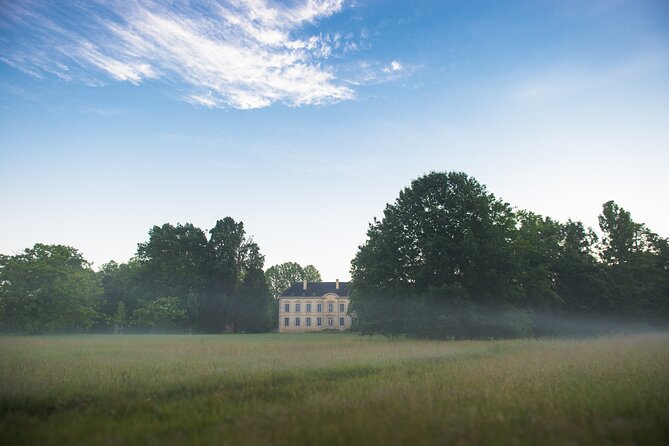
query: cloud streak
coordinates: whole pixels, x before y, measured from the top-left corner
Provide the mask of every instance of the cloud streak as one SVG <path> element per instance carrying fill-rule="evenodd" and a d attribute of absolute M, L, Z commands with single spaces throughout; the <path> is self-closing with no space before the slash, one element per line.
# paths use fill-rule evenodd
<path fill-rule="evenodd" d="M 9 32 L 10 41 L 3 44 L 1 60 L 35 76 L 50 72 L 66 80 L 81 79 L 94 84 L 90 71 L 103 73 L 115 80 L 139 84 L 149 80 L 161 80 L 185 85 L 184 100 L 206 107 L 252 109 L 282 103 L 292 106 L 331 103 L 354 98 L 354 90 L 339 82 L 334 71 L 325 64 L 336 48 L 330 35 L 301 36 L 303 28 L 341 11 L 343 7 L 342 0 L 302 0 L 289 6 L 264 0 L 236 0 L 203 2 L 196 7 L 187 2 L 173 2 L 168 9 L 159 2 L 134 0 L 111 2 L 101 1 L 93 7 L 80 6 L 69 15 L 39 12 L 50 8 L 14 6 L 5 10 L 1 22 L 4 28 L 18 28 L 24 32 Z"/>

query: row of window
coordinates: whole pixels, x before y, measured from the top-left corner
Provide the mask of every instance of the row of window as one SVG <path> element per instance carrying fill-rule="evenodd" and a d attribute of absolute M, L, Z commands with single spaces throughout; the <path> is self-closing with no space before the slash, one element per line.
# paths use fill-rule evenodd
<path fill-rule="evenodd" d="M 294 326 L 300 327 L 302 322 L 300 317 L 294 317 Z M 305 317 L 305 326 L 309 327 L 312 326 L 312 317 Z M 316 326 L 320 327 L 323 323 L 323 317 L 316 317 Z M 327 318 L 328 327 L 334 327 L 334 318 L 330 317 L 331 318 Z M 284 326 L 290 326 L 290 318 L 285 316 L 284 321 Z M 345 322 L 345 318 L 340 316 L 339 321 L 339 326 L 344 326 Z"/>
<path fill-rule="evenodd" d="M 301 303 L 295 303 L 294 305 L 295 309 L 295 313 L 301 313 Z M 339 307 L 339 313 L 345 313 L 345 304 L 340 302 Z M 312 312 L 312 303 L 306 303 L 306 312 L 308 313 Z M 285 302 L 284 307 L 284 312 L 290 312 L 290 304 Z M 323 312 L 323 304 L 318 302 L 317 307 L 317 312 Z M 328 303 L 328 312 L 333 312 L 334 304 L 332 303 Z"/>

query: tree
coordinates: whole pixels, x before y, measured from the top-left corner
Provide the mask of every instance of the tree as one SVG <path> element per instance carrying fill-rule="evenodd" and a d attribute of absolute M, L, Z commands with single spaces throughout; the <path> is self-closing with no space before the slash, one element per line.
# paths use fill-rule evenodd
<path fill-rule="evenodd" d="M 61 245 L 37 244 L 21 253 L 13 256 L 0 256 L 0 330 L 8 332 L 43 333 L 65 331 L 75 331 L 87 329 L 93 324 L 97 316 L 97 299 L 101 292 L 99 282 L 90 265 L 76 249 Z"/>
<path fill-rule="evenodd" d="M 231 332 L 240 328 L 235 326 L 242 318 L 248 322 L 249 314 L 241 312 L 250 291 L 248 287 L 241 293 L 240 288 L 250 272 L 264 277 L 262 270 L 264 263 L 264 257 L 260 252 L 258 245 L 252 239 L 246 237 L 243 222 L 237 222 L 229 216 L 222 220 L 218 220 L 215 226 L 209 231 L 210 237 L 207 247 L 206 273 L 207 281 L 206 291 L 200 304 L 200 326 L 207 331 L 217 332 L 224 331 Z M 260 295 L 266 292 L 266 285 L 255 288 Z M 253 313 L 261 320 L 265 320 L 265 310 L 259 314 Z"/>
<path fill-rule="evenodd" d="M 155 226 L 149 230 L 149 238 L 147 242 L 138 244 L 137 256 L 138 262 L 136 279 L 137 287 L 132 293 L 136 299 L 140 297 L 151 300 L 159 297 L 170 296 L 178 298 L 180 307 L 187 309 L 186 318 L 182 320 L 184 325 L 197 326 L 199 322 L 199 314 L 193 311 L 193 296 L 200 296 L 207 283 L 207 263 L 209 259 L 208 241 L 204 231 L 190 223 L 172 225 L 167 223 L 160 226 Z M 132 305 L 133 310 L 137 305 Z"/>
<path fill-rule="evenodd" d="M 154 226 L 149 232 L 149 242 L 138 244 L 137 257 L 141 265 L 141 279 L 144 290 L 150 297 L 171 296 L 177 296 L 183 304 L 189 292 L 202 286 L 204 280 L 203 275 L 205 268 L 205 263 L 208 259 L 208 242 L 204 232 L 190 223 L 173 225 L 167 223 L 160 226 Z"/>
<path fill-rule="evenodd" d="M 273 300 L 262 269 L 258 268 L 252 268 L 246 274 L 238 292 L 236 314 L 236 323 L 235 330 L 241 332 L 260 332 L 267 331 L 274 327 L 275 321 L 271 307 Z"/>
<path fill-rule="evenodd" d="M 304 270 L 297 262 L 285 262 L 284 263 L 272 266 L 266 270 L 265 274 L 267 279 L 268 285 L 273 297 L 276 298 L 284 291 L 292 285 L 292 283 L 303 280 Z"/>
<path fill-rule="evenodd" d="M 562 309 L 571 316 L 579 315 L 589 317 L 606 311 L 609 299 L 603 267 L 597 260 L 595 254 L 598 238 L 591 227 L 586 229 L 582 223 L 569 220 L 561 229 L 560 251 L 555 266 L 555 271 L 557 275 L 557 292 L 563 302 Z"/>
<path fill-rule="evenodd" d="M 227 217 L 218 221 L 209 232 L 209 239 L 204 231 L 189 223 L 173 225 L 154 226 L 149 232 L 149 240 L 138 245 L 137 257 L 138 261 L 136 288 L 127 294 L 134 296 L 142 296 L 149 300 L 168 295 L 178 298 L 180 307 L 187 313 L 181 323 L 208 332 L 233 331 L 237 329 L 254 330 L 266 325 L 267 308 L 250 314 L 245 308 L 246 300 L 264 301 L 267 288 L 257 280 L 246 279 L 253 272 L 254 278 L 263 277 L 264 258 L 254 240 L 246 235 L 243 223 Z M 237 327 L 238 322 L 243 319 L 243 328 Z M 107 268 L 114 274 L 115 268 Z M 251 322 L 254 317 L 259 320 Z"/>
<path fill-rule="evenodd" d="M 170 329 L 177 328 L 186 316 L 186 312 L 180 305 L 180 299 L 176 297 L 161 297 L 152 300 L 144 301 L 140 301 L 140 306 L 132 314 L 132 323 L 137 326 L 150 328 L 153 333 L 158 329 Z"/>
<path fill-rule="evenodd" d="M 560 255 L 560 246 L 562 239 L 562 227 L 558 222 L 527 211 L 520 211 L 516 213 L 517 223 L 517 230 L 513 242 L 515 262 L 518 270 L 518 279 L 523 291 L 524 306 L 541 311 L 546 311 L 556 308 L 561 304 L 562 300 L 557 292 L 558 280 L 556 269 L 557 262 Z"/>
<path fill-rule="evenodd" d="M 302 280 L 306 280 L 310 282 L 318 282 L 322 281 L 321 275 L 317 268 L 313 265 L 308 265 L 303 268 L 304 275 L 303 273 L 303 275 Z"/>
<path fill-rule="evenodd" d="M 603 205 L 602 214 L 598 217 L 600 227 L 604 234 L 604 238 L 602 241 L 602 258 L 608 265 L 623 264 L 630 261 L 632 257 L 637 254 L 648 250 L 649 246 L 649 232 L 643 225 L 633 221 L 629 212 L 619 206 L 613 201 L 608 201 Z"/>
<path fill-rule="evenodd" d="M 585 323 L 586 319 L 592 322 L 606 306 L 607 295 L 602 268 L 597 262 L 593 250 L 597 238 L 592 229 L 586 230 L 581 222 L 569 221 L 565 224 L 527 211 L 517 211 L 518 228 L 513 243 L 515 260 L 518 265 L 518 279 L 523 291 L 523 299 L 521 305 L 532 312 L 534 334 L 540 335 L 552 335 L 579 332 L 592 332 L 591 324 Z"/>
<path fill-rule="evenodd" d="M 120 301 L 117 306 L 117 308 L 114 314 L 113 319 L 115 334 L 118 330 L 122 331 L 124 326 L 127 321 L 127 311 L 124 302 Z"/>
<path fill-rule="evenodd" d="M 103 289 L 102 294 L 99 299 L 99 308 L 101 315 L 100 323 L 105 326 L 110 322 L 114 323 L 113 319 L 116 311 L 121 303 L 129 313 L 138 307 L 138 300 L 143 296 L 152 294 L 143 280 L 143 266 L 135 256 L 126 263 L 119 263 L 112 261 L 102 265 L 97 274 Z"/>
<path fill-rule="evenodd" d="M 667 254 L 669 242 L 651 231 L 645 225 L 633 221 L 630 213 L 612 201 L 604 203 L 599 220 L 600 227 L 604 234 L 600 247 L 603 262 L 607 267 L 607 284 L 610 296 L 607 312 L 622 319 L 648 322 L 669 321 L 669 264 Z"/>
<path fill-rule="evenodd" d="M 252 239 L 246 237 L 243 222 L 237 222 L 229 216 L 222 220 L 218 220 L 213 228 L 209 231 L 210 237 L 208 244 L 208 268 L 211 275 L 211 284 L 228 296 L 235 294 L 247 271 L 256 268 L 262 268 L 265 259 L 260 253 L 258 245 Z"/>
<path fill-rule="evenodd" d="M 293 283 L 305 280 L 312 282 L 318 282 L 322 281 L 320 273 L 314 265 L 308 265 L 304 267 L 295 262 L 285 262 L 285 263 L 274 265 L 266 270 L 265 275 L 270 292 L 273 298 L 271 302 L 271 320 L 276 321 L 278 317 L 278 298 L 280 294 L 290 287 Z"/>
<path fill-rule="evenodd" d="M 272 295 L 276 298 L 284 291 L 290 287 L 293 283 L 305 280 L 313 282 L 318 282 L 322 281 L 320 273 L 314 265 L 308 265 L 304 267 L 295 262 L 285 262 L 285 263 L 274 265 L 266 270 L 265 274 L 267 279 L 268 285 Z"/>
<path fill-rule="evenodd" d="M 592 332 L 590 321 L 600 322 L 604 318 L 637 323 L 662 324 L 669 322 L 669 242 L 633 220 L 629 212 L 611 201 L 604 204 L 599 220 L 603 235 L 600 244 L 595 233 L 578 222 L 563 223 L 526 211 L 514 211 L 472 178 L 462 173 L 437 173 L 433 172 L 414 181 L 402 191 L 395 202 L 386 206 L 382 220 L 374 220 L 367 231 L 368 239 L 359 249 L 352 263 L 351 310 L 356 316 L 356 325 L 364 333 L 408 334 L 429 337 L 477 337 Z"/>
<path fill-rule="evenodd" d="M 357 325 L 363 332 L 406 333 L 437 337 L 456 336 L 485 336 L 514 329 L 481 309 L 494 309 L 498 315 L 516 307 L 516 303 L 522 300 L 524 290 L 518 280 L 518 266 L 515 262 L 512 242 L 516 229 L 515 216 L 508 204 L 498 199 L 475 180 L 462 172 L 441 173 L 433 172 L 414 181 L 401 192 L 395 203 L 386 206 L 382 220 L 370 224 L 367 241 L 360 247 L 352 263 L 352 284 L 351 309 L 355 312 Z M 513 324 L 526 318 L 514 318 Z"/>

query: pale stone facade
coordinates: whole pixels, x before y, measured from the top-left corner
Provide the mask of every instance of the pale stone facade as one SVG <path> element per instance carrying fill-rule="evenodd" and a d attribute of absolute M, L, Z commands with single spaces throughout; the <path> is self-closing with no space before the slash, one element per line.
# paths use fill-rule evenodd
<path fill-rule="evenodd" d="M 326 330 L 345 330 L 351 327 L 351 318 L 348 314 L 349 298 L 346 283 L 338 281 L 334 282 L 309 282 L 295 283 L 279 297 L 279 310 L 278 333 L 297 333 Z"/>

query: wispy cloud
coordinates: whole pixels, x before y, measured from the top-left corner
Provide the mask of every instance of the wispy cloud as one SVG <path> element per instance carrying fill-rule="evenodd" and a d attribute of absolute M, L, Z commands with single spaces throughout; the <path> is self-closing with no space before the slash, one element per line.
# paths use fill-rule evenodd
<path fill-rule="evenodd" d="M 399 71 L 401 71 L 403 68 L 402 64 L 399 61 L 393 60 L 390 64 L 389 66 L 383 68 L 382 71 L 386 73 L 391 73 Z"/>
<path fill-rule="evenodd" d="M 137 84 L 156 79 L 187 85 L 183 100 L 207 107 L 261 108 L 278 102 L 293 106 L 330 103 L 354 98 L 354 91 L 340 81 L 326 62 L 336 50 L 345 53 L 350 47 L 341 35 L 302 35 L 304 27 L 341 11 L 344 0 L 301 0 L 288 6 L 284 3 L 256 0 L 204 1 L 196 7 L 185 1 L 170 2 L 169 8 L 162 2 L 135 0 L 122 0 L 111 2 L 101 0 L 90 6 L 76 6 L 66 14 L 44 4 L 13 4 L 0 12 L 2 28 L 10 28 L 9 42 L 4 42 L 0 60 L 37 77 L 50 73 L 66 80 L 83 80 L 89 83 L 99 82 L 100 72 L 112 79 Z"/>
<path fill-rule="evenodd" d="M 346 68 L 346 81 L 354 86 L 382 84 L 388 82 L 406 79 L 425 67 L 418 65 L 407 65 L 397 60 L 393 60 L 389 62 L 368 61 L 362 60 Z"/>

